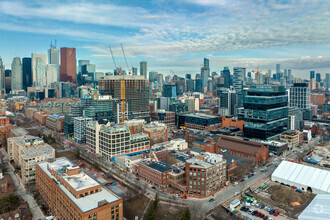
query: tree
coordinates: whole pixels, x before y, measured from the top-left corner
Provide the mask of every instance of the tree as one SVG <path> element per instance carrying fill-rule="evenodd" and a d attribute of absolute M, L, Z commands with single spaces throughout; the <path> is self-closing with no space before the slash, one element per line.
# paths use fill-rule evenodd
<path fill-rule="evenodd" d="M 186 211 L 182 214 L 181 220 L 190 220 L 190 209 L 188 207 L 184 210 Z"/>
<path fill-rule="evenodd" d="M 157 195 L 156 193 L 155 198 L 151 204 L 149 210 L 148 208 L 148 212 L 146 214 L 146 219 L 149 220 L 154 220 L 155 218 L 155 213 L 156 213 L 159 201 L 158 194 Z"/>

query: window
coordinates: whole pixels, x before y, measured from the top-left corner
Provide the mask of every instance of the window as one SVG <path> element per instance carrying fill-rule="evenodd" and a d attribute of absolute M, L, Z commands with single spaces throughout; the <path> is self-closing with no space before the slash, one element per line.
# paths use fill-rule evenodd
<path fill-rule="evenodd" d="M 86 197 L 88 194 L 88 192 L 86 192 L 85 195 Z"/>
<path fill-rule="evenodd" d="M 92 218 L 92 215 L 89 215 L 88 217 L 89 219 Z"/>
<path fill-rule="evenodd" d="M 94 217 L 97 216 L 97 213 L 94 213 L 93 215 Z"/>
<path fill-rule="evenodd" d="M 95 191 L 90 191 L 90 194 L 93 194 L 94 192 Z"/>

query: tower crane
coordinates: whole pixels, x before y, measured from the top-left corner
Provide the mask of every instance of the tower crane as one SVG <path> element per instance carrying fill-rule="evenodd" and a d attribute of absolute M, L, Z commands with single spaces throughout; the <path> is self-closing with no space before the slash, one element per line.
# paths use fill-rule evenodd
<path fill-rule="evenodd" d="M 128 64 L 126 56 L 124 50 L 122 43 L 121 42 L 121 47 L 125 61 L 128 71 L 130 69 Z M 129 73 L 130 75 L 130 72 Z"/>
<path fill-rule="evenodd" d="M 250 72 L 256 73 L 257 83 L 258 85 L 259 83 L 259 74 L 263 72 L 266 72 L 266 70 L 259 70 L 258 66 L 256 71 L 254 70 Z"/>

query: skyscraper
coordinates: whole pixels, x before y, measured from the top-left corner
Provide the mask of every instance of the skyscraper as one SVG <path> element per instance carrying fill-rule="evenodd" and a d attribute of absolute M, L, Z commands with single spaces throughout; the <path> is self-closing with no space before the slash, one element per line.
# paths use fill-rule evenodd
<path fill-rule="evenodd" d="M 304 110 L 304 120 L 310 120 L 311 118 L 311 113 L 310 115 L 311 110 L 310 101 L 310 89 L 308 85 L 308 83 L 294 83 L 292 87 L 290 89 L 290 95 L 289 106 L 299 108 Z"/>
<path fill-rule="evenodd" d="M 46 68 L 47 64 L 44 61 L 44 60 L 38 57 L 36 59 L 35 69 L 36 67 L 36 77 L 34 79 L 34 86 L 37 87 L 42 87 L 46 85 Z"/>
<path fill-rule="evenodd" d="M 88 60 L 79 60 L 78 63 L 78 74 L 82 73 L 82 66 L 90 63 L 90 61 Z"/>
<path fill-rule="evenodd" d="M 68 81 L 72 83 L 76 83 L 76 48 L 67 48 L 65 47 L 60 49 L 61 53 L 61 63 L 60 80 L 66 82 Z"/>
<path fill-rule="evenodd" d="M 276 79 L 279 80 L 280 80 L 281 76 L 280 64 L 276 64 Z"/>
<path fill-rule="evenodd" d="M 321 75 L 322 74 L 318 73 L 316 75 L 316 82 L 321 82 Z"/>
<path fill-rule="evenodd" d="M 225 70 L 221 71 L 221 75 L 224 79 L 224 87 L 226 88 L 230 88 L 230 71 L 228 67 L 224 67 L 224 69 Z"/>
<path fill-rule="evenodd" d="M 201 69 L 202 86 L 203 87 L 207 87 L 208 83 L 208 79 L 210 74 L 209 61 L 209 59 L 205 58 L 204 59 L 204 65 Z"/>
<path fill-rule="evenodd" d="M 310 71 L 310 79 L 314 79 L 315 77 L 315 71 Z"/>
<path fill-rule="evenodd" d="M 24 57 L 22 60 L 22 65 L 23 83 L 23 88 L 26 92 L 27 91 L 27 87 L 31 87 L 33 83 L 32 74 L 32 59 L 29 57 Z"/>
<path fill-rule="evenodd" d="M 11 89 L 12 91 L 17 90 L 22 90 L 23 88 L 23 82 L 22 65 L 21 60 L 19 57 L 15 57 L 12 62 L 11 69 Z"/>
<path fill-rule="evenodd" d="M 326 73 L 325 82 L 327 91 L 328 90 L 330 89 L 330 73 Z"/>
<path fill-rule="evenodd" d="M 50 47 L 52 48 L 48 49 L 48 60 L 49 64 L 55 64 L 59 65 L 59 50 L 56 48 L 52 46 Z"/>
<path fill-rule="evenodd" d="M 287 81 L 291 84 L 291 79 L 292 81 L 291 77 L 292 79 L 292 74 L 291 69 L 288 69 L 288 77 Z"/>
<path fill-rule="evenodd" d="M 59 70 L 60 68 L 58 64 L 49 64 L 47 65 L 46 66 L 46 78 L 44 82 L 43 83 L 44 86 L 49 86 L 47 87 L 51 86 L 51 84 L 57 81 L 58 81 L 58 74 L 60 70 Z"/>
<path fill-rule="evenodd" d="M 242 90 L 245 83 L 246 77 L 246 68 L 238 67 L 234 67 L 233 70 L 234 78 L 233 85 L 235 90 L 237 91 Z"/>
<path fill-rule="evenodd" d="M 137 67 L 132 67 L 132 75 L 137 75 Z"/>
<path fill-rule="evenodd" d="M 191 79 L 191 74 L 186 74 L 185 77 L 188 81 L 189 80 Z"/>
<path fill-rule="evenodd" d="M 4 72 L 5 66 L 4 68 L 3 62 L 0 56 L 0 90 L 4 89 L 5 78 L 5 74 Z"/>
<path fill-rule="evenodd" d="M 32 81 L 33 86 L 38 86 L 37 79 L 38 78 L 39 80 L 44 77 L 42 76 L 38 76 L 37 78 L 37 70 L 39 74 L 42 74 L 42 71 L 44 76 L 45 74 L 45 69 L 37 69 L 40 68 L 45 68 L 45 67 L 47 63 L 47 54 L 39 53 L 32 53 Z M 40 64 L 37 67 L 37 59 L 39 59 L 38 63 Z M 39 83 L 41 82 L 39 81 L 38 81 Z"/>
<path fill-rule="evenodd" d="M 149 82 L 153 82 L 157 81 L 157 76 L 158 72 L 157 72 L 151 71 L 153 72 L 149 72 Z"/>
<path fill-rule="evenodd" d="M 147 79 L 147 61 L 141 61 L 140 64 L 140 75 L 142 75 L 146 78 L 144 79 Z"/>

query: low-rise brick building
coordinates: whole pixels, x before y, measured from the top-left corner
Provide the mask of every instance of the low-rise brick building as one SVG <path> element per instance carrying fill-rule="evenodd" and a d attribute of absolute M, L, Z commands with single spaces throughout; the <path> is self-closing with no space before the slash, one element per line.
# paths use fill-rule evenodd
<path fill-rule="evenodd" d="M 161 161 L 157 162 L 152 161 L 148 162 L 143 162 L 138 165 L 138 176 L 145 181 L 150 184 L 159 189 L 164 189 L 168 187 L 169 185 L 169 173 L 176 168 L 174 167 Z"/>
<path fill-rule="evenodd" d="M 36 188 L 47 206 L 52 211 L 52 215 L 56 217 L 56 219 L 81 219 L 85 220 L 96 219 L 101 220 L 116 219 L 120 220 L 123 219 L 123 200 L 118 196 L 99 182 L 90 174 L 65 158 L 59 158 L 46 162 L 46 161 L 37 163 L 36 168 Z"/>
<path fill-rule="evenodd" d="M 221 127 L 235 127 L 242 131 L 243 131 L 244 121 L 244 120 L 239 119 L 236 117 L 224 116 L 226 117 L 222 117 L 222 123 Z"/>
<path fill-rule="evenodd" d="M 254 160 L 256 164 L 265 164 L 268 158 L 269 151 L 267 147 L 264 146 L 264 144 L 249 141 L 238 138 L 237 137 L 221 136 L 218 141 L 217 144 L 217 152 L 220 152 L 221 149 L 226 149 L 232 154 L 239 157 L 246 157 Z"/>
<path fill-rule="evenodd" d="M 56 132 L 61 132 L 63 131 L 63 127 L 65 119 L 64 116 L 61 116 L 53 114 L 54 115 L 49 115 L 47 116 L 45 124 L 47 128 L 48 128 Z"/>
<path fill-rule="evenodd" d="M 155 144 L 168 141 L 168 131 L 167 126 L 166 124 L 154 121 L 149 124 L 145 124 L 143 127 L 143 133 L 145 133 L 149 135 L 150 141 L 151 146 Z"/>
<path fill-rule="evenodd" d="M 40 111 L 34 113 L 34 119 L 38 121 L 41 125 L 45 125 L 47 116 L 47 113 L 45 112 L 38 112 Z"/>
<path fill-rule="evenodd" d="M 281 134 L 281 141 L 287 142 L 290 149 L 297 147 L 300 145 L 300 135 L 299 131 L 295 130 L 288 130 L 290 131 L 286 131 Z"/>

